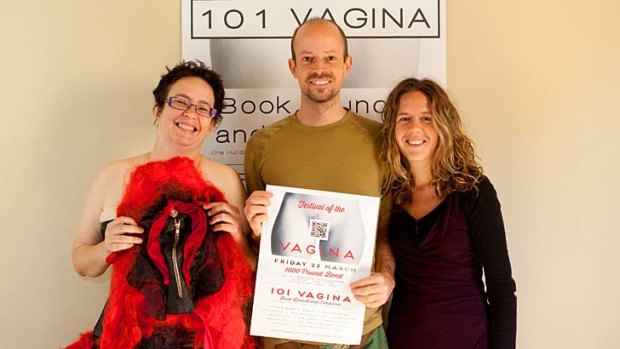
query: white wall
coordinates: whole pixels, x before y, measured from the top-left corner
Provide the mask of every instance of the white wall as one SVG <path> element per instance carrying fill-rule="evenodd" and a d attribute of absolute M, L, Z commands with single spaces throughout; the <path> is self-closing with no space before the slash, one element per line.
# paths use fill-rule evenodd
<path fill-rule="evenodd" d="M 620 259 L 619 254 L 620 228 L 616 214 L 620 192 L 617 186 L 620 144 L 617 133 L 620 128 L 620 88 L 616 85 L 620 78 L 620 26 L 616 18 L 620 11 L 618 1 L 451 1 L 448 8 L 448 85 L 464 116 L 468 128 L 476 141 L 483 164 L 497 187 L 503 207 L 518 297 L 518 348 L 620 348 Z"/>
<path fill-rule="evenodd" d="M 448 5 L 448 88 L 463 113 L 466 125 L 477 144 L 485 169 L 497 187 L 502 201 L 519 301 L 518 346 L 522 348 L 617 348 L 620 344 L 620 281 L 618 277 L 620 230 L 614 216 L 620 192 L 616 184 L 620 142 L 614 134 L 620 126 L 618 112 L 620 69 L 620 25 L 615 20 L 620 9 L 616 0 L 573 1 L 451 1 Z M 0 13 L 1 54 L 0 59 L 2 127 L 0 131 L 0 213 L 0 337 L 4 348 L 43 348 L 65 346 L 96 321 L 107 292 L 106 280 L 83 280 L 73 272 L 69 255 L 83 200 L 94 176 L 107 161 L 149 150 L 154 136 L 150 121 L 151 93 L 165 65 L 174 65 L 180 58 L 179 1 L 153 0 L 146 1 L 36 0 L 13 2 Z"/>
<path fill-rule="evenodd" d="M 109 161 L 149 150 L 153 140 L 151 91 L 155 86 L 166 64 L 175 64 L 180 58 L 180 14 L 178 2 L 166 0 L 132 1 L 59 0 L 51 1 L 13 1 L 0 12 L 0 27 L 2 50 L 0 61 L 2 126 L 0 131 L 1 167 L 0 232 L 3 240 L 0 244 L 0 348 L 56 348 L 70 343 L 82 331 L 93 327 L 107 295 L 106 279 L 93 281 L 79 278 L 73 271 L 70 259 L 70 249 L 86 193 L 97 172 Z"/>

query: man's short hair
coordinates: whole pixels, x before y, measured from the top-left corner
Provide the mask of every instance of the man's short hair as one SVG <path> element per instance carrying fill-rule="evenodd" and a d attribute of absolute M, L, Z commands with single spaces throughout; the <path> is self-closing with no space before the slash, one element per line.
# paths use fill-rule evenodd
<path fill-rule="evenodd" d="M 340 26 L 333 20 L 325 19 L 317 17 L 314 17 L 307 20 L 295 29 L 290 43 L 292 59 L 296 62 L 294 47 L 294 42 L 298 32 L 300 28 L 309 23 L 319 21 L 332 23 L 338 30 L 340 34 L 344 44 L 344 54 L 343 59 L 346 59 L 348 56 L 348 45 L 346 36 L 344 32 Z"/>

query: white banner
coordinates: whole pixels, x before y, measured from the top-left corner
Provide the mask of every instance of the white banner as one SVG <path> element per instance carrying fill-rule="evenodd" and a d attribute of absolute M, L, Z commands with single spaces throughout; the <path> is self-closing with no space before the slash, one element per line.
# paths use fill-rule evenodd
<path fill-rule="evenodd" d="M 388 1 L 380 4 L 375 1 L 342 1 L 330 2 L 313 1 L 311 5 L 293 2 L 285 5 L 281 2 L 231 1 L 193 1 L 191 11 L 191 38 L 196 39 L 235 38 L 290 38 L 292 32 L 308 18 L 318 17 L 337 21 L 349 38 L 394 38 L 398 37 L 411 38 L 439 38 L 440 20 L 439 0 L 399 1 Z"/>
<path fill-rule="evenodd" d="M 340 26 L 348 37 L 349 53 L 353 60 L 352 70 L 346 80 L 341 94 L 344 106 L 357 113 L 378 120 L 386 96 L 395 84 L 406 77 L 430 78 L 446 86 L 446 23 L 445 0 L 402 0 L 380 1 L 374 0 L 318 1 L 248 1 L 182 0 L 182 55 L 184 59 L 201 59 L 222 76 L 227 90 L 222 123 L 205 142 L 203 152 L 207 157 L 231 165 L 243 176 L 243 159 L 246 142 L 254 131 L 293 113 L 298 109 L 300 93 L 297 82 L 290 74 L 287 63 L 291 55 L 290 39 L 296 27 L 306 19 L 314 17 L 332 19 Z"/>

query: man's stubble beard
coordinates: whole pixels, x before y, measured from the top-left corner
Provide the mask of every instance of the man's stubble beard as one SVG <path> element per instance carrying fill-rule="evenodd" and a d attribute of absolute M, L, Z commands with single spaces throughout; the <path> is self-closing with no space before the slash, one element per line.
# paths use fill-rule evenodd
<path fill-rule="evenodd" d="M 325 90 L 321 92 L 314 92 L 312 88 L 306 85 L 307 88 L 305 91 L 302 89 L 303 94 L 311 101 L 317 103 L 325 103 L 333 100 L 340 93 L 341 87 L 336 88 L 332 86 L 329 90 Z M 313 79 L 327 78 L 333 81 L 337 80 L 331 72 L 321 73 L 322 74 L 313 73 L 309 74 L 306 78 L 306 83 L 307 85 Z"/>
<path fill-rule="evenodd" d="M 318 103 L 324 103 L 328 102 L 332 100 L 338 95 L 340 91 L 336 91 L 332 90 L 324 92 L 325 93 L 317 93 L 310 91 L 304 91 L 304 95 L 313 102 Z"/>

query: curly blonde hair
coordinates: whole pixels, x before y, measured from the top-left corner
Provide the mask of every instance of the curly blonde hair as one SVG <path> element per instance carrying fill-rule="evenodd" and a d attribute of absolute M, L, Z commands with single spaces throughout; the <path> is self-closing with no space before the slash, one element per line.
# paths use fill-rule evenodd
<path fill-rule="evenodd" d="M 407 159 L 403 157 L 399 150 L 395 134 L 396 119 L 402 95 L 409 92 L 421 92 L 428 98 L 430 111 L 439 139 L 431 167 L 432 181 L 437 195 L 442 198 L 455 191 L 462 192 L 476 188 L 483 175 L 483 169 L 477 161 L 473 142 L 464 131 L 459 114 L 445 91 L 434 81 L 426 79 L 420 80 L 413 78 L 407 78 L 399 83 L 390 93 L 382 112 L 384 144 L 381 153 L 381 159 L 385 169 L 385 175 L 382 185 L 382 195 L 392 195 L 395 204 L 401 205 L 411 201 L 411 194 L 415 184 Z"/>

